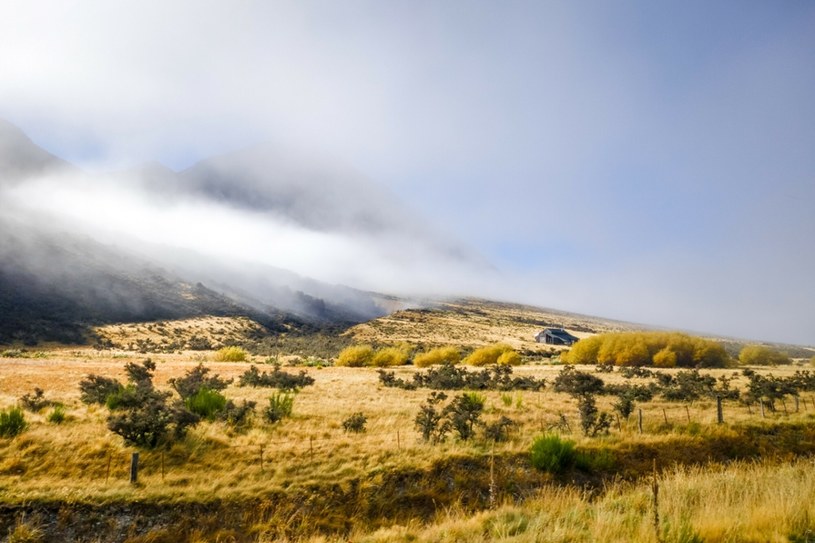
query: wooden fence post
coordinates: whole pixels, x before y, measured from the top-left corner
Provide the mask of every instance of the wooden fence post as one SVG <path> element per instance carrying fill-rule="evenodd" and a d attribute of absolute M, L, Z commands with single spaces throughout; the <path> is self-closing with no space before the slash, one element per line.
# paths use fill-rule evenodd
<path fill-rule="evenodd" d="M 788 412 L 786 403 L 784 399 L 785 398 L 781 398 L 782 406 L 783 404 L 784 414 L 787 415 L 788 415 Z"/>
<path fill-rule="evenodd" d="M 134 452 L 131 457 L 130 478 L 130 484 L 136 484 L 137 482 L 138 476 L 139 452 Z"/>
<path fill-rule="evenodd" d="M 762 418 L 766 418 L 765 410 L 764 406 L 763 399 L 759 398 L 760 408 Z"/>
<path fill-rule="evenodd" d="M 799 411 L 799 398 L 798 396 L 794 396 L 795 404 L 795 412 L 798 413 Z"/>
<path fill-rule="evenodd" d="M 668 425 L 668 421 L 667 414 L 665 408 L 662 408 L 664 420 L 665 424 Z"/>
<path fill-rule="evenodd" d="M 489 504 L 490 508 L 494 508 L 496 499 L 496 490 L 494 474 L 494 461 L 495 445 L 495 441 L 493 441 L 492 446 L 490 458 L 490 476 L 489 499 Z"/>
<path fill-rule="evenodd" d="M 691 423 L 691 419 L 688 405 L 686 404 L 685 406 L 688 423 L 689 424 Z"/>
<path fill-rule="evenodd" d="M 264 471 L 263 462 L 263 455 L 264 449 L 263 444 L 259 445 L 259 449 L 260 469 L 262 473 Z"/>
<path fill-rule="evenodd" d="M 642 410 L 640 407 L 638 410 L 638 425 L 639 433 L 642 434 L 643 432 L 643 417 Z"/>
<path fill-rule="evenodd" d="M 723 415 L 722 400 L 721 396 L 717 396 L 716 398 L 717 402 L 717 423 L 721 425 L 724 421 Z"/>
<path fill-rule="evenodd" d="M 401 450 L 401 443 L 400 436 L 400 432 L 401 431 L 397 430 L 397 449 L 400 450 Z"/>

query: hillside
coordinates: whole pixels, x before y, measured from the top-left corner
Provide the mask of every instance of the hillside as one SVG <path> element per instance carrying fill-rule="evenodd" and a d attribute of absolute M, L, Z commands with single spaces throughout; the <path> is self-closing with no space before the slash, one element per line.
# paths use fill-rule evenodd
<path fill-rule="evenodd" d="M 390 343 L 404 342 L 429 345 L 443 345 L 450 344 L 471 347 L 500 342 L 507 343 L 520 350 L 542 350 L 551 347 L 536 344 L 534 336 L 545 327 L 565 328 L 577 337 L 584 337 L 596 333 L 641 329 L 643 327 L 628 323 L 517 304 L 504 303 L 473 299 L 433 303 L 426 308 L 405 309 L 352 327 L 344 334 L 359 342 Z"/>

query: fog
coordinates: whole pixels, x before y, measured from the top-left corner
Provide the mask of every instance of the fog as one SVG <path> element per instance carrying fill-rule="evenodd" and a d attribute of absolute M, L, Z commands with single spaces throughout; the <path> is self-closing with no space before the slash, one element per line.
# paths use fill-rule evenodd
<path fill-rule="evenodd" d="M 81 8 L 55 1 L 0 5 L 0 116 L 23 128 L 38 145 L 80 167 L 83 173 L 7 187 L 2 199 L 61 218 L 73 229 L 137 250 L 183 274 L 212 267 L 184 265 L 195 258 L 167 258 L 183 250 L 212 262 L 277 267 L 326 282 L 413 296 L 466 294 L 499 298 L 670 327 L 751 338 L 813 344 L 815 197 L 815 7 L 806 3 L 770 4 L 751 2 L 620 3 L 608 6 L 522 2 L 200 2 L 83 2 Z M 213 186 L 193 165 L 203 160 L 220 181 Z M 263 160 L 247 159 L 242 150 L 260 145 Z M 142 166 L 155 160 L 180 173 Z"/>

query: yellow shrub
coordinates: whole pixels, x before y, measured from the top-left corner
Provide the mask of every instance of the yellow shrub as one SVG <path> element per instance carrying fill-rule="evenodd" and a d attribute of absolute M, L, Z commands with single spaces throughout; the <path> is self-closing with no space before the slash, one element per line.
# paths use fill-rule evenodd
<path fill-rule="evenodd" d="M 511 365 L 509 366 L 519 365 L 522 363 L 522 359 L 519 353 L 513 350 L 504 352 L 497 358 L 497 363 L 501 365 Z"/>
<path fill-rule="evenodd" d="M 361 345 L 353 345 L 346 348 L 341 351 L 336 362 L 337 366 L 359 367 L 364 366 L 371 365 L 374 355 L 374 350 L 370 345 L 365 344 Z"/>
<path fill-rule="evenodd" d="M 573 364 L 594 364 L 598 362 L 598 352 L 602 344 L 602 339 L 598 336 L 592 336 L 581 340 L 573 345 L 569 351 L 561 354 L 561 358 L 564 363 Z"/>
<path fill-rule="evenodd" d="M 374 354 L 371 362 L 373 366 L 381 367 L 403 365 L 407 363 L 410 353 L 409 349 L 398 347 L 390 347 L 379 350 Z"/>
<path fill-rule="evenodd" d="M 500 356 L 506 352 L 514 350 L 508 345 L 500 343 L 479 348 L 464 359 L 463 363 L 475 366 L 482 366 L 496 364 Z"/>
<path fill-rule="evenodd" d="M 239 347 L 234 346 L 230 347 L 224 347 L 215 352 L 215 360 L 219 361 L 238 362 L 245 361 L 247 357 L 246 351 Z"/>
<path fill-rule="evenodd" d="M 461 358 L 460 350 L 456 347 L 452 346 L 446 346 L 433 349 L 427 352 L 418 354 L 414 357 L 413 364 L 418 367 L 427 367 L 433 365 L 439 365 L 444 363 L 457 364 Z"/>
<path fill-rule="evenodd" d="M 748 345 L 743 348 L 739 355 L 739 362 L 746 365 L 777 365 L 790 364 L 791 360 L 787 355 L 778 351 L 759 345 Z"/>
<path fill-rule="evenodd" d="M 672 351 L 667 347 L 666 347 L 656 353 L 653 357 L 653 362 L 654 366 L 662 368 L 672 368 L 676 366 L 676 362 L 677 358 L 676 353 Z"/>

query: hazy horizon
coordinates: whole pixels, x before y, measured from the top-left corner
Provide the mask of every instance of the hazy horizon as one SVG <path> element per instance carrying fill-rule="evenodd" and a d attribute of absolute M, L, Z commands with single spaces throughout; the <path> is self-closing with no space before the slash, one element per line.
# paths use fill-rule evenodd
<path fill-rule="evenodd" d="M 652 325 L 752 339 L 815 345 L 815 252 L 810 239 L 815 235 L 815 4 L 746 2 L 589 5 L 585 3 L 485 2 L 172 2 L 80 2 L 81 7 L 48 1 L 25 4 L 0 1 L 0 113 L 46 150 L 88 171 L 64 185 L 53 178 L 13 189 L 18 202 L 75 222 L 89 221 L 88 232 L 108 226 L 111 234 L 132 233 L 141 239 L 218 255 L 247 255 L 247 261 L 282 267 L 316 279 L 378 290 L 491 297 Z M 177 171 L 260 143 L 336 174 L 341 181 L 310 174 L 300 185 L 326 198 L 311 205 L 321 212 L 300 211 L 295 195 L 284 219 L 213 196 L 202 206 L 188 206 L 189 199 L 159 206 L 140 184 L 110 183 L 110 173 L 156 160 Z M 333 183 L 351 182 L 360 199 L 327 194 Z M 251 189 L 281 195 L 270 177 Z M 102 207 L 121 211 L 92 218 L 88 211 Z M 458 266 L 458 251 L 470 264 Z"/>

